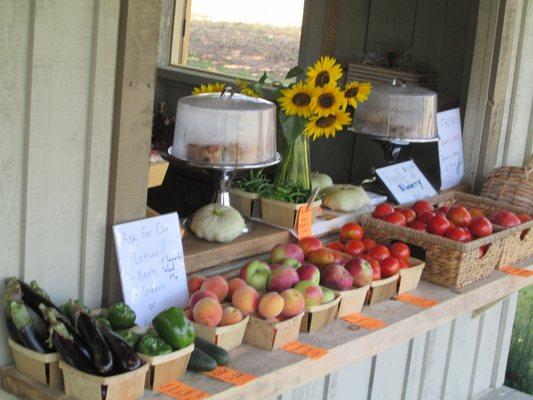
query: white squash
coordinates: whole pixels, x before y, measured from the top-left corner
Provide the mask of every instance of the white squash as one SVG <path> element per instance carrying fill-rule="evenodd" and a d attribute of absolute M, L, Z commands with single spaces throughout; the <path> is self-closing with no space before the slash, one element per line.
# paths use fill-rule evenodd
<path fill-rule="evenodd" d="M 316 186 L 320 189 L 318 190 L 323 190 L 332 186 L 333 186 L 333 182 L 331 177 L 325 174 L 315 172 L 311 174 L 311 184 L 313 190 Z"/>
<path fill-rule="evenodd" d="M 220 242 L 224 243 L 229 242 L 237 238 L 241 233 L 245 225 L 244 220 L 237 210 L 230 206 L 225 206 L 213 203 L 207 205 L 196 211 L 192 219 L 190 227 L 195 235 L 207 241 L 214 242 Z"/>
<path fill-rule="evenodd" d="M 335 211 L 348 212 L 352 212 L 357 210 L 370 203 L 370 199 L 362 187 L 351 185 L 334 185 L 327 189 L 323 201 L 323 205 Z"/>

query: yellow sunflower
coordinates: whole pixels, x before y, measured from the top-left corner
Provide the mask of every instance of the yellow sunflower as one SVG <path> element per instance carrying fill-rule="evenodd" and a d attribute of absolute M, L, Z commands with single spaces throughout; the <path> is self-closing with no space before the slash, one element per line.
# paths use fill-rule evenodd
<path fill-rule="evenodd" d="M 215 83 L 210 83 L 206 85 L 200 85 L 199 87 L 195 87 L 191 93 L 195 95 L 203 93 L 222 92 L 224 89 L 226 85 L 223 83 L 217 82 Z"/>
<path fill-rule="evenodd" d="M 335 84 L 330 84 L 322 87 L 318 87 L 314 89 L 310 104 L 311 111 L 319 116 L 327 116 L 332 114 L 341 107 L 345 108 L 346 100 L 343 94 Z"/>
<path fill-rule="evenodd" d="M 351 123 L 351 118 L 348 112 L 338 109 L 334 113 L 327 116 L 320 116 L 316 115 L 311 118 L 304 128 L 304 132 L 306 135 L 314 140 L 324 135 L 327 139 L 330 136 L 335 137 L 336 132 L 343 129 L 343 126 Z"/>
<path fill-rule="evenodd" d="M 242 89 L 241 88 L 241 93 L 247 96 L 256 98 L 260 96 L 252 89 L 253 88 L 247 87 Z"/>
<path fill-rule="evenodd" d="M 344 95 L 347 100 L 348 104 L 356 108 L 358 103 L 365 102 L 368 98 L 372 91 L 372 82 L 362 82 L 354 81 L 346 84 L 344 91 Z"/>
<path fill-rule="evenodd" d="M 342 76 L 342 69 L 340 65 L 336 64 L 336 60 L 333 58 L 328 56 L 324 56 L 317 60 L 313 66 L 308 68 L 307 75 L 308 80 L 316 87 L 321 87 L 334 82 L 338 81 Z"/>
<path fill-rule="evenodd" d="M 301 82 L 299 82 L 288 88 L 281 91 L 282 96 L 277 99 L 282 109 L 287 116 L 295 115 L 303 117 L 309 117 L 311 113 L 310 104 L 313 91 L 309 86 Z"/>

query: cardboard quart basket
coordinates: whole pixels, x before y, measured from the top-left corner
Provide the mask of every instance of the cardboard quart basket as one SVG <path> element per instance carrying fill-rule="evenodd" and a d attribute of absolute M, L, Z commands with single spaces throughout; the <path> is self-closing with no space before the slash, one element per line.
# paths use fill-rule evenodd
<path fill-rule="evenodd" d="M 157 356 L 151 356 L 139 353 L 138 356 L 149 366 L 145 387 L 151 389 L 156 389 L 163 385 L 184 375 L 192 352 L 194 349 L 194 343 L 184 348 L 170 353 Z"/>
<path fill-rule="evenodd" d="M 243 217 L 252 218 L 250 217 L 261 218 L 261 203 L 259 199 L 259 195 L 256 193 L 247 192 L 236 188 L 230 188 L 230 201 L 232 206 L 239 211 L 239 212 Z"/>
<path fill-rule="evenodd" d="M 365 303 L 366 304 L 370 305 L 374 304 L 391 299 L 392 297 L 396 295 L 397 289 L 397 285 L 400 274 L 397 274 L 377 281 L 373 281 L 370 286 Z"/>
<path fill-rule="evenodd" d="M 249 320 L 249 316 L 245 316 L 240 322 L 222 327 L 210 327 L 194 322 L 192 322 L 195 328 L 196 336 L 201 338 L 222 348 L 229 351 L 237 347 L 242 343 Z"/>
<path fill-rule="evenodd" d="M 408 292 L 417 288 L 421 278 L 422 272 L 425 266 L 425 262 L 411 257 L 409 259 L 409 267 L 407 268 L 400 269 L 399 273 L 398 288 L 397 293 L 400 294 Z"/>
<path fill-rule="evenodd" d="M 319 305 L 306 307 L 305 312 L 300 325 L 300 331 L 303 332 L 313 333 L 319 330 L 334 320 L 338 311 L 338 306 L 341 299 L 338 295 L 335 299 L 327 303 Z"/>
<path fill-rule="evenodd" d="M 334 291 L 340 299 L 337 313 L 336 318 L 341 318 L 348 315 L 361 312 L 368 292 L 370 288 L 370 285 L 369 285 L 349 290 L 339 291 Z"/>
<path fill-rule="evenodd" d="M 250 316 L 244 337 L 244 342 L 245 342 L 256 347 L 272 351 L 282 346 L 287 343 L 297 340 L 299 334 L 301 322 L 305 312 L 301 312 L 301 313 L 292 318 L 276 323 L 271 323 L 255 316 Z"/>
<path fill-rule="evenodd" d="M 275 225 L 291 229 L 294 228 L 299 208 L 300 208 L 308 203 L 290 203 L 267 198 L 260 197 L 262 218 L 266 222 Z M 321 200 L 311 202 L 310 206 L 313 210 L 313 222 L 321 205 Z"/>
<path fill-rule="evenodd" d="M 11 349 L 16 369 L 23 374 L 40 383 L 51 388 L 61 388 L 61 375 L 59 369 L 59 363 L 60 357 L 57 352 L 44 354 L 29 349 L 17 343 L 11 339 L 8 339 L 8 344 Z"/>
<path fill-rule="evenodd" d="M 149 367 L 147 363 L 133 371 L 106 377 L 89 374 L 83 372 L 60 360 L 59 367 L 63 373 L 65 394 L 77 400 L 135 400 L 141 398 L 144 392 L 146 377 Z"/>

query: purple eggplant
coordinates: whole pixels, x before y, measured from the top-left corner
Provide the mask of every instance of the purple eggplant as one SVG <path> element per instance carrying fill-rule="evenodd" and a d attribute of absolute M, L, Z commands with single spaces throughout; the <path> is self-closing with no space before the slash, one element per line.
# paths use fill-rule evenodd
<path fill-rule="evenodd" d="M 45 320 L 44 316 L 41 311 L 39 307 L 43 303 L 47 308 L 51 308 L 55 309 L 59 314 L 62 311 L 48 298 L 43 296 L 41 291 L 36 291 L 29 285 L 24 282 L 19 280 L 19 282 L 22 292 L 22 299 L 27 306 L 44 320 Z"/>
<path fill-rule="evenodd" d="M 75 324 L 90 354 L 94 369 L 98 375 L 105 376 L 112 374 L 113 370 L 113 355 L 96 322 L 90 315 L 78 308 L 74 311 L 75 317 Z"/>
<path fill-rule="evenodd" d="M 141 361 L 137 354 L 125 340 L 118 334 L 104 327 L 102 327 L 101 331 L 112 353 L 116 372 L 119 373 L 133 371 L 141 366 Z"/>
<path fill-rule="evenodd" d="M 42 353 L 50 352 L 52 349 L 47 348 L 43 339 L 32 324 L 32 321 L 27 309 L 22 302 L 12 301 L 9 305 L 6 311 L 6 320 L 10 321 L 7 327 L 11 326 L 10 330 L 14 327 L 19 333 L 18 338 L 26 348 Z"/>
<path fill-rule="evenodd" d="M 63 323 L 58 321 L 52 322 L 49 329 L 51 341 L 61 356 L 62 359 L 70 365 L 79 370 L 93 375 L 95 372 L 92 366 L 91 361 L 82 350 L 70 334 Z"/>

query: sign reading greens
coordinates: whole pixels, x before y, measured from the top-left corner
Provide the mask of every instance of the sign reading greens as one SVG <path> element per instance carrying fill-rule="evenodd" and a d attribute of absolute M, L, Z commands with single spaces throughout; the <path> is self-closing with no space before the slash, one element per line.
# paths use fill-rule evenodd
<path fill-rule="evenodd" d="M 335 137 L 336 133 L 352 123 L 351 114 L 359 104 L 367 100 L 372 90 L 371 82 L 348 81 L 343 87 L 339 83 L 342 77 L 343 69 L 334 58 L 325 55 L 306 71 L 297 65 L 287 73 L 284 82 L 270 80 L 265 72 L 257 82 L 236 81 L 242 94 L 255 97 L 261 96 L 266 89 L 273 90 L 280 108 L 278 117 L 286 140 L 282 161 L 276 172 L 275 185 L 282 188 L 303 192 L 310 191 L 311 186 L 310 171 L 310 149 L 309 138 L 316 139 L 322 137 Z M 193 89 L 193 94 L 223 90 L 224 84 L 217 83 Z"/>

